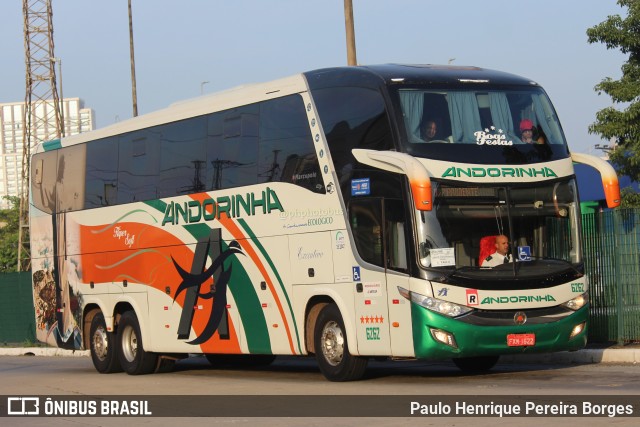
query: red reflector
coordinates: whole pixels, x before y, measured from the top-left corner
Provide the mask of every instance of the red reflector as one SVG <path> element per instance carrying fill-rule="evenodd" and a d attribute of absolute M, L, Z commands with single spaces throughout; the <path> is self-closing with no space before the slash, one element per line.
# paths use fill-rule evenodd
<path fill-rule="evenodd" d="M 397 299 L 395 299 L 391 301 L 393 302 L 391 303 L 395 304 L 399 304 L 399 300 Z"/>
<path fill-rule="evenodd" d="M 365 300 L 365 305 L 370 305 L 371 304 L 371 300 Z"/>
<path fill-rule="evenodd" d="M 267 307 L 267 303 L 262 303 L 262 307 L 265 308 Z"/>
<path fill-rule="evenodd" d="M 164 310 L 167 311 L 168 310 L 168 306 L 164 306 Z"/>

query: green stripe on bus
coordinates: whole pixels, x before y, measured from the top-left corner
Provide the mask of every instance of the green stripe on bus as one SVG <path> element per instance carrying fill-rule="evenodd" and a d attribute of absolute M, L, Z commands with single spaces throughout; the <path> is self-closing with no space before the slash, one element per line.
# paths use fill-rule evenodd
<path fill-rule="evenodd" d="M 282 280 L 274 264 L 267 252 L 251 229 L 248 225 L 245 220 L 240 218 L 236 221 L 242 226 L 244 230 L 251 239 L 256 246 L 260 251 L 270 266 L 280 285 L 282 291 L 286 299 L 293 323 L 298 349 L 300 353 L 302 353 L 299 336 L 298 335 L 298 330 L 295 318 L 290 299 L 287 292 L 285 288 Z"/>
<path fill-rule="evenodd" d="M 61 141 L 60 139 L 55 139 L 44 142 L 42 145 L 44 150 L 47 151 L 58 149 L 62 148 Z"/>

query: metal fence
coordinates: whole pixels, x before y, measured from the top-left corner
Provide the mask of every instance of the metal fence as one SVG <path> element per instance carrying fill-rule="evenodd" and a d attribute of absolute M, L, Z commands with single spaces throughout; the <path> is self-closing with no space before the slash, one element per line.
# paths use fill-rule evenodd
<path fill-rule="evenodd" d="M 585 267 L 590 280 L 590 294 L 591 310 L 589 336 L 589 342 L 614 342 L 622 344 L 640 341 L 640 209 L 620 209 L 583 215 L 582 220 Z"/>
<path fill-rule="evenodd" d="M 14 273 L 0 274 L 0 288 L 2 292 L 0 299 L 0 344 L 13 344 L 17 343 L 28 344 L 36 342 L 35 331 L 35 315 L 33 304 L 31 277 L 31 272 L 24 272 L 20 273 Z"/>

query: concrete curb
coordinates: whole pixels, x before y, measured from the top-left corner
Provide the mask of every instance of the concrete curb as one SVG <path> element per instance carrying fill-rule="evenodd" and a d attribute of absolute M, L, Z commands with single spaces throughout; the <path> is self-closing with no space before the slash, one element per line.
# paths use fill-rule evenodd
<path fill-rule="evenodd" d="M 579 364 L 602 363 L 635 364 L 640 362 L 640 348 L 627 349 L 621 348 L 614 348 L 612 349 L 585 349 L 573 352 L 565 352 L 541 354 L 525 354 L 505 356 L 501 357 L 500 362 L 524 363 L 559 364 Z"/>
<path fill-rule="evenodd" d="M 54 356 L 77 357 L 83 357 L 91 355 L 88 350 L 66 350 L 58 348 L 42 347 L 24 347 L 20 348 L 4 347 L 0 349 L 0 356 Z"/>
<path fill-rule="evenodd" d="M 502 356 L 499 363 L 526 363 L 549 364 L 582 364 L 601 363 L 624 364 L 635 364 L 640 363 L 640 347 L 627 349 L 623 348 L 595 349 L 585 349 L 573 352 L 563 352 L 547 354 L 525 354 Z M 90 354 L 88 350 L 65 350 L 57 348 L 41 347 L 21 347 L 23 348 L 2 347 L 0 350 L 0 356 L 47 356 L 70 357 L 89 357 Z"/>

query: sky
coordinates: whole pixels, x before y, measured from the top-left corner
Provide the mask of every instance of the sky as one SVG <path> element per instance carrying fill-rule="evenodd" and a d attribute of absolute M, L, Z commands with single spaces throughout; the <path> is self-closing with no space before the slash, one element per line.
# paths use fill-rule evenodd
<path fill-rule="evenodd" d="M 597 111 L 612 104 L 608 95 L 594 92 L 594 86 L 607 77 L 618 79 L 627 56 L 598 43 L 588 44 L 586 30 L 613 15 L 625 15 L 627 11 L 611 0 L 353 0 L 357 61 L 361 65 L 391 63 L 471 65 L 518 74 L 537 82 L 544 87 L 556 107 L 571 151 L 602 155 L 594 145 L 609 143 L 587 132 Z M 141 115 L 163 108 L 175 102 L 249 83 L 263 82 L 310 70 L 347 64 L 343 0 L 132 0 L 138 111 Z M 97 128 L 133 117 L 127 0 L 52 0 L 55 54 L 62 62 L 63 96 L 83 98 L 86 107 L 94 109 Z M 24 31 L 21 0 L 1 0 L 0 5 L 0 37 L 2 52 L 0 71 L 0 103 L 24 101 L 25 95 Z"/>

